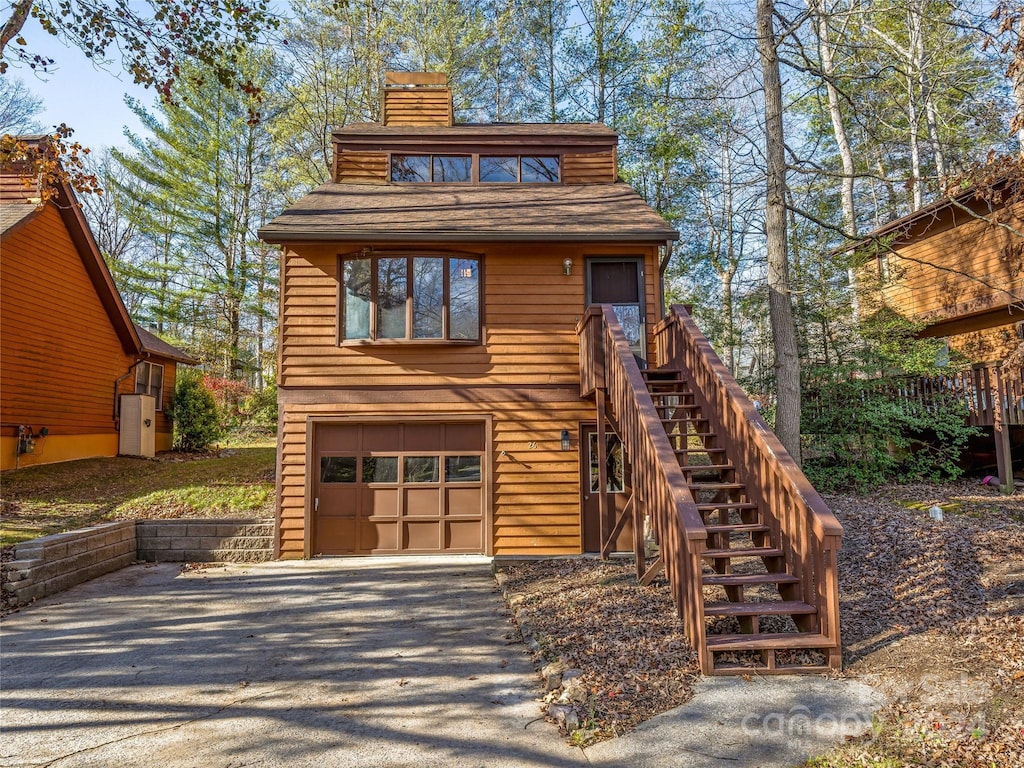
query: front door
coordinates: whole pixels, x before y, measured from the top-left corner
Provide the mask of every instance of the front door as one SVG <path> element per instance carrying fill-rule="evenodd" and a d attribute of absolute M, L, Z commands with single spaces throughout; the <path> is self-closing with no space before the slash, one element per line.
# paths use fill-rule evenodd
<path fill-rule="evenodd" d="M 598 436 L 595 426 L 585 426 L 581 433 L 582 467 L 581 488 L 583 503 L 583 547 L 585 552 L 599 552 L 601 548 L 599 465 Z M 625 456 L 621 442 L 615 433 L 606 428 L 607 491 L 609 507 L 615 511 L 612 526 L 627 504 L 630 494 L 628 469 L 625 463 Z M 613 551 L 633 551 L 632 524 L 629 520 L 618 536 Z"/>
<path fill-rule="evenodd" d="M 586 296 L 587 304 L 611 304 L 634 354 L 640 360 L 646 360 L 645 306 L 643 284 L 644 280 L 642 259 L 638 258 L 595 257 L 587 259 L 587 287 Z"/>

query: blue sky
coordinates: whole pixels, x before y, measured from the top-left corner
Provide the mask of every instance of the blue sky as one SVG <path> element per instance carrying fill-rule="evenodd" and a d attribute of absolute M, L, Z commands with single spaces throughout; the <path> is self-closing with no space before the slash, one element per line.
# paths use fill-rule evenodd
<path fill-rule="evenodd" d="M 25 66 L 12 66 L 7 73 L 20 79 L 32 93 L 43 101 L 43 111 L 37 118 L 47 130 L 63 122 L 75 129 L 74 139 L 95 150 L 105 146 L 126 146 L 123 131 L 126 125 L 135 133 L 141 132 L 141 125 L 124 103 L 124 94 L 129 93 L 148 105 L 155 103 L 156 93 L 133 84 L 130 78 L 122 73 L 119 60 L 111 62 L 107 70 L 100 69 L 77 49 L 64 47 L 59 40 L 43 31 L 34 19 L 29 19 L 23 32 L 31 52 L 48 56 L 56 61 L 53 73 L 41 76 Z"/>

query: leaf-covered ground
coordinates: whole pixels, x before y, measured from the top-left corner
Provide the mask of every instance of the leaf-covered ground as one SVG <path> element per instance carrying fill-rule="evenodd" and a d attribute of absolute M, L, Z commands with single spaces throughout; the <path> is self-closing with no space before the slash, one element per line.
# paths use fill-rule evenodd
<path fill-rule="evenodd" d="M 121 457 L 91 459 L 25 468 L 0 474 L 0 547 L 37 537 L 118 519 L 188 517 L 271 517 L 273 513 L 274 465 L 275 448 L 266 446 L 235 448 L 207 454 L 162 454 L 153 460 Z"/>
<path fill-rule="evenodd" d="M 967 482 L 957 484 L 897 486 L 866 496 L 833 495 L 826 498 L 845 527 L 840 578 L 845 674 L 862 679 L 886 693 L 887 703 L 879 713 L 875 733 L 846 744 L 811 763 L 826 768 L 861 766 L 978 766 L 1008 768 L 1024 765 L 1024 492 L 1004 497 L 994 489 Z M 654 715 L 687 701 L 696 669 L 695 658 L 681 632 L 664 581 L 643 589 L 635 584 L 631 563 L 579 559 L 522 564 L 508 569 L 508 586 L 520 620 L 528 622 L 547 662 L 560 658 L 583 672 L 579 682 L 588 698 L 576 707 L 587 730 L 575 738 L 580 744 L 621 734 Z M 943 521 L 933 520 L 926 510 L 935 503 L 944 506 Z"/>

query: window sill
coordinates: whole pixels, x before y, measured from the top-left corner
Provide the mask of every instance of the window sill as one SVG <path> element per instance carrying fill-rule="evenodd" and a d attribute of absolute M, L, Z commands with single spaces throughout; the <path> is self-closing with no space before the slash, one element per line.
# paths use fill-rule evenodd
<path fill-rule="evenodd" d="M 377 340 L 361 339 L 354 340 L 342 340 L 338 345 L 342 347 L 382 347 L 399 346 L 424 347 L 482 346 L 482 342 L 478 340 L 455 340 L 433 339 L 381 339 Z"/>

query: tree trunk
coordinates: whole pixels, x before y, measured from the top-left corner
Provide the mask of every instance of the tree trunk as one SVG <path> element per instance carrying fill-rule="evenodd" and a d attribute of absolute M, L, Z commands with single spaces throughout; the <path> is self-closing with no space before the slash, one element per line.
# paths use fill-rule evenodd
<path fill-rule="evenodd" d="M 757 0 L 757 41 L 762 67 L 765 107 L 766 161 L 766 248 L 767 254 L 769 314 L 772 329 L 777 392 L 776 433 L 784 446 L 799 464 L 800 460 L 800 365 L 791 298 L 789 274 L 786 212 L 786 172 L 780 67 L 773 23 L 774 0 Z"/>

